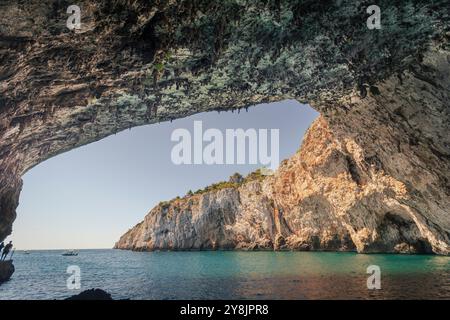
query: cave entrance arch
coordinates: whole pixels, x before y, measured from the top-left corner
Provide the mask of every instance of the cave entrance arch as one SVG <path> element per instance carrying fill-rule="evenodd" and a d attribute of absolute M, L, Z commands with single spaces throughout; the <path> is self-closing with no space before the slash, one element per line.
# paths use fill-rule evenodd
<path fill-rule="evenodd" d="M 1 93 L 0 112 L 0 239 L 10 234 L 21 187 L 21 176 L 29 169 L 48 158 L 130 127 L 174 119 L 208 110 L 244 108 L 257 103 L 290 99 L 307 102 L 321 113 L 324 125 L 317 128 L 323 136 L 332 135 L 350 164 L 353 180 L 360 188 L 371 184 L 387 192 L 383 202 L 408 210 L 422 237 L 426 238 L 436 253 L 448 254 L 450 222 L 449 207 L 450 156 L 449 145 L 449 61 L 447 3 L 439 0 L 432 6 L 423 6 L 420 1 L 381 1 L 382 26 L 381 30 L 367 30 L 366 1 L 298 2 L 294 1 L 228 2 L 176 1 L 157 5 L 147 1 L 99 2 L 79 1 L 83 9 L 82 29 L 74 34 L 62 23 L 68 18 L 61 2 L 31 0 L 27 4 L 5 1 L 0 12 L 1 56 L 6 63 L 0 66 Z M 363 252 L 374 237 L 373 228 L 379 209 L 373 207 L 366 227 L 356 227 L 361 219 L 349 216 L 347 222 L 358 251 Z M 310 154 L 322 152 L 311 147 Z"/>

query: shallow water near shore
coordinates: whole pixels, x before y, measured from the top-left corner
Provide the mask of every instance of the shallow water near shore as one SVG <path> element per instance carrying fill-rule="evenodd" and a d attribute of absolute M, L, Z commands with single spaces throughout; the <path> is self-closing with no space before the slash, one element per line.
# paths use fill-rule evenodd
<path fill-rule="evenodd" d="M 393 255 L 383 254 L 363 255 L 352 253 L 310 252 L 246 252 L 224 251 L 184 252 L 138 252 L 107 249 L 103 250 L 80 250 L 78 256 L 67 257 L 62 256 L 63 250 L 30 251 L 30 255 L 19 251 L 15 252 L 13 259 L 16 271 L 10 280 L 0 286 L 0 299 L 62 299 L 91 288 L 101 288 L 111 293 L 114 299 L 450 299 L 450 257 L 426 255 Z M 366 283 L 369 276 L 366 272 L 369 265 L 378 265 L 381 269 L 381 290 L 368 290 Z M 66 271 L 69 265 L 78 265 L 81 271 L 81 290 L 68 290 L 66 283 L 70 275 Z"/>

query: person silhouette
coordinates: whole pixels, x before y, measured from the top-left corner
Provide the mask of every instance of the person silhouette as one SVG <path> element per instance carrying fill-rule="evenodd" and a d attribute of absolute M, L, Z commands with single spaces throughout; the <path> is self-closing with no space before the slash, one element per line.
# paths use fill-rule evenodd
<path fill-rule="evenodd" d="M 3 252 L 1 257 L 1 261 L 2 260 L 4 261 L 9 253 L 12 247 L 13 247 L 12 242 L 11 240 L 6 246 L 4 246 Z"/>

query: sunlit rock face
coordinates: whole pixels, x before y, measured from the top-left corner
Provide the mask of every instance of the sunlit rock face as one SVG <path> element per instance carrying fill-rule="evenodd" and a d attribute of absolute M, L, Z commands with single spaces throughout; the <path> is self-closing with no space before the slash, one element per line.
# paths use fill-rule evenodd
<path fill-rule="evenodd" d="M 347 188 L 351 180 L 345 160 L 345 155 L 335 157 L 336 145 L 327 128 L 324 120 L 320 119 L 312 126 L 305 139 L 303 150 L 320 144 L 320 154 L 316 154 L 311 158 L 305 157 L 302 151 L 285 161 L 273 176 L 264 176 L 258 171 L 244 178 L 241 183 L 223 183 L 212 186 L 193 195 L 188 195 L 183 198 L 161 203 L 148 214 L 143 221 L 123 235 L 115 247 L 121 249 L 144 250 L 199 250 L 217 249 L 268 250 L 296 249 L 303 250 L 356 250 L 355 246 L 351 239 L 350 234 L 336 212 L 339 207 L 329 203 L 335 192 L 329 196 L 318 189 L 332 180 Z M 308 178 L 305 168 L 322 170 L 325 165 L 330 178 L 319 176 L 314 181 Z"/>
<path fill-rule="evenodd" d="M 0 239 L 11 233 L 21 186 L 21 176 L 32 167 L 48 158 L 130 127 L 178 118 L 202 111 L 243 108 L 253 104 L 290 98 L 309 103 L 322 114 L 322 121 L 334 138 L 339 150 L 348 161 L 348 171 L 356 187 L 344 188 L 353 202 L 337 205 L 339 188 L 326 182 L 333 169 L 332 164 L 325 165 L 320 174 L 305 166 L 292 185 L 278 183 L 278 193 L 307 184 L 309 174 L 323 176 L 320 186 L 305 202 L 305 208 L 282 213 L 296 225 L 301 224 L 295 216 L 315 215 L 336 220 L 335 225 L 346 229 L 358 251 L 389 251 L 395 242 L 399 249 L 408 251 L 416 243 L 410 239 L 423 239 L 423 249 L 445 254 L 449 252 L 449 103 L 449 21 L 447 1 L 436 1 L 431 5 L 425 1 L 377 1 L 382 13 L 381 30 L 369 30 L 366 24 L 368 4 L 364 1 L 180 1 L 115 0 L 80 1 L 82 29 L 74 32 L 66 28 L 67 10 L 70 1 L 34 0 L 19 2 L 10 0 L 0 3 L 0 209 Z M 309 158 L 323 154 L 325 145 L 318 144 L 307 149 Z M 374 190 L 388 181 L 396 185 L 390 189 Z M 279 199 L 281 209 L 290 196 Z M 335 191 L 337 199 L 327 195 Z M 396 237 L 404 241 L 387 241 Z"/>

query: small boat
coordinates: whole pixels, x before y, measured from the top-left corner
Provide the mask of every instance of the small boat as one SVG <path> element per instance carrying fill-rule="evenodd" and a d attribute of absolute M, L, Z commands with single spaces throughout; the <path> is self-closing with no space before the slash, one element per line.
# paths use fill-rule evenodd
<path fill-rule="evenodd" d="M 27 255 L 31 253 L 30 252 L 26 250 L 22 252 Z"/>
<path fill-rule="evenodd" d="M 62 254 L 64 256 L 77 256 L 78 254 L 79 253 L 73 250 L 69 250 L 71 251 L 67 251 Z"/>

